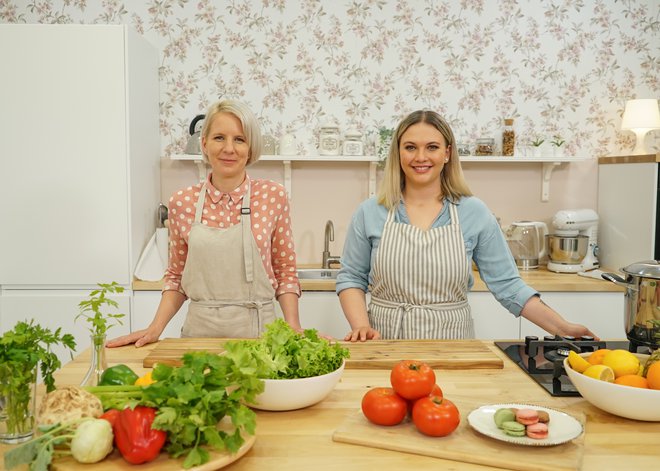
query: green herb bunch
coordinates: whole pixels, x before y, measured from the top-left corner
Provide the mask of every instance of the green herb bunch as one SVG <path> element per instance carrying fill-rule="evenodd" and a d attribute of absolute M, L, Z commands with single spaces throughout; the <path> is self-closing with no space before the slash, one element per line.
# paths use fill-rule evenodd
<path fill-rule="evenodd" d="M 30 414 L 31 390 L 36 378 L 36 370 L 38 366 L 48 392 L 55 390 L 55 381 L 52 374 L 62 365 L 55 353 L 50 350 L 53 345 L 61 345 L 65 347 L 72 353 L 76 347 L 75 338 L 70 334 L 62 334 L 60 327 L 54 332 L 35 323 L 33 319 L 28 322 L 21 321 L 17 323 L 12 330 L 5 332 L 0 339 L 0 396 L 5 397 L 5 406 L 7 433 L 12 434 L 31 431 L 34 419 Z"/>
<path fill-rule="evenodd" d="M 94 337 L 100 337 L 105 336 L 108 330 L 113 326 L 124 324 L 121 320 L 126 315 L 121 313 L 103 313 L 101 309 L 105 306 L 110 306 L 118 309 L 118 303 L 112 299 L 107 297 L 108 293 L 121 293 L 125 290 L 115 282 L 108 284 L 98 283 L 100 289 L 96 289 L 90 292 L 89 299 L 79 302 L 80 313 L 75 318 L 76 322 L 81 316 L 92 325 L 88 329 Z M 112 324 L 112 320 L 117 321 Z"/>
<path fill-rule="evenodd" d="M 565 140 L 559 135 L 554 135 L 552 140 L 551 143 L 553 145 L 556 147 L 561 147 L 565 142 Z"/>

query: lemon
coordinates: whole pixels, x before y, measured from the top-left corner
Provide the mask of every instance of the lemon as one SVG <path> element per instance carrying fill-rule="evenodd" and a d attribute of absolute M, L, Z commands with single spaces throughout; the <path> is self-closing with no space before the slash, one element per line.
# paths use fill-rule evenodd
<path fill-rule="evenodd" d="M 619 349 L 608 352 L 603 358 L 602 364 L 610 367 L 614 372 L 615 377 L 618 377 L 631 374 L 637 374 L 640 366 L 640 360 L 633 354 L 627 350 Z"/>
<path fill-rule="evenodd" d="M 592 378 L 609 382 L 614 382 L 615 377 L 612 369 L 608 366 L 600 364 L 601 365 L 593 365 L 589 367 L 585 370 L 583 374 Z"/>
<path fill-rule="evenodd" d="M 573 369 L 578 372 L 582 373 L 588 368 L 592 365 L 586 360 L 575 352 L 571 350 L 568 356 L 568 362 Z"/>

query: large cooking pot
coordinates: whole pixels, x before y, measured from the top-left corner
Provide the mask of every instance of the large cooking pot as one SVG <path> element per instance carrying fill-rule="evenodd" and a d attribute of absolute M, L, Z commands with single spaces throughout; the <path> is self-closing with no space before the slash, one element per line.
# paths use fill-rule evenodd
<path fill-rule="evenodd" d="M 645 345 L 655 349 L 660 348 L 660 261 L 652 260 L 635 263 L 621 269 L 626 276 L 625 280 L 615 273 L 603 273 L 602 277 L 607 280 L 626 288 L 624 322 L 627 338 L 634 344 Z"/>

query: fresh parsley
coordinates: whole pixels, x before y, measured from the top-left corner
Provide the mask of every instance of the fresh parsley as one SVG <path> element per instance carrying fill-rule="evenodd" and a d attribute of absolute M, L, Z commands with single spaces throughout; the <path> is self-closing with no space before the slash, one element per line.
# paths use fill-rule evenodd
<path fill-rule="evenodd" d="M 81 301 L 79 304 L 80 313 L 75 318 L 76 322 L 81 317 L 91 324 L 89 328 L 90 333 L 95 337 L 101 337 L 105 336 L 108 330 L 115 325 L 122 324 L 121 318 L 125 317 L 125 314 L 119 313 L 103 313 L 101 309 L 105 306 L 110 306 L 118 309 L 118 303 L 114 300 L 107 297 L 109 293 L 117 294 L 123 292 L 124 288 L 120 286 L 115 282 L 109 284 L 97 283 L 100 289 L 96 289 L 90 292 L 89 299 Z M 112 323 L 113 320 L 117 322 Z"/>

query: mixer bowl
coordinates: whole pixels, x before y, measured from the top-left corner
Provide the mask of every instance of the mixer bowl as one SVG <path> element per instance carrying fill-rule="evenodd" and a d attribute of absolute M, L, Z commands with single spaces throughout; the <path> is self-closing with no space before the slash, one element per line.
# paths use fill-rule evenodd
<path fill-rule="evenodd" d="M 580 264 L 585 257 L 587 253 L 589 241 L 589 237 L 584 235 L 566 236 L 551 234 L 546 236 L 548 258 L 553 262 L 563 264 Z"/>

